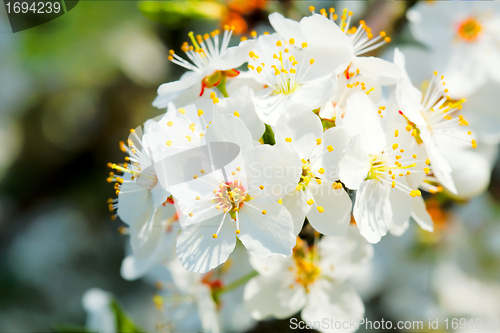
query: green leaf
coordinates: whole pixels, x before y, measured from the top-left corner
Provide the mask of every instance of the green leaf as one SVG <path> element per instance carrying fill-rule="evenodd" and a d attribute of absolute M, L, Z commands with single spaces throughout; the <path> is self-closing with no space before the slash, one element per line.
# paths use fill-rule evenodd
<path fill-rule="evenodd" d="M 110 307 L 113 312 L 115 316 L 117 331 L 121 333 L 140 333 L 145 331 L 137 327 L 129 317 L 125 313 L 115 299 L 113 299 L 110 304 Z"/>
<path fill-rule="evenodd" d="M 150 19 L 156 21 L 163 23 L 170 26 L 177 26 L 185 24 L 191 20 L 198 20 L 202 19 L 209 20 L 218 20 L 222 17 L 226 10 L 223 4 L 210 1 L 141 1 L 139 4 L 139 8 L 142 13 Z"/>
<path fill-rule="evenodd" d="M 275 139 L 274 133 L 270 125 L 266 124 L 265 127 L 265 131 L 262 137 L 263 143 L 266 144 L 275 145 L 276 142 Z"/>
<path fill-rule="evenodd" d="M 72 325 L 68 325 L 62 324 L 63 325 L 58 325 L 52 328 L 52 332 L 57 333 L 94 333 L 90 331 L 83 327 L 76 326 Z"/>

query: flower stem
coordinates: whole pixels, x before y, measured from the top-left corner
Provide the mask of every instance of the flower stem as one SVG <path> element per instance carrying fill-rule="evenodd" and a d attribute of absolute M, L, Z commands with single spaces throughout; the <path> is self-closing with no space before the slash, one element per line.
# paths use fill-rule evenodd
<path fill-rule="evenodd" d="M 226 80 L 227 80 L 225 75 L 222 75 L 222 77 L 219 83 L 216 87 L 220 91 L 223 96 L 227 98 L 229 96 L 226 89 Z"/>
<path fill-rule="evenodd" d="M 254 270 L 248 274 L 231 283 L 217 291 L 216 293 L 216 297 L 218 297 L 224 293 L 231 291 L 248 282 L 249 280 L 258 275 L 258 272 Z"/>

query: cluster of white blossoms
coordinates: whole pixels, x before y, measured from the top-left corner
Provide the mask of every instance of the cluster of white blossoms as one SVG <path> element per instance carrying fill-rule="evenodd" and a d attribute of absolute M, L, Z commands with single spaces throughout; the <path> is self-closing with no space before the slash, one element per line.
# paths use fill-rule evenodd
<path fill-rule="evenodd" d="M 333 8 L 317 12 L 311 7 L 311 14 L 298 22 L 273 12 L 269 18 L 275 33 L 255 34 L 230 48 L 232 28 L 228 26 L 204 35 L 189 34 L 191 42 L 182 45 L 183 57 L 171 50 L 169 59 L 188 70 L 179 80 L 161 85 L 154 106 L 167 109 L 164 115 L 146 122 L 143 127 L 132 131 L 128 141 L 120 144 L 128 155 L 124 164 L 109 164 L 113 171 L 107 181 L 115 182 L 117 198 L 109 202 L 110 208 L 128 227 L 132 249 L 122 265 L 122 276 L 131 280 L 147 275 L 159 264 L 169 270 L 177 292 L 156 300 L 162 309 L 182 291 L 183 297 L 199 307 L 203 329 L 224 332 L 218 314 L 226 307 L 228 316 L 234 316 L 240 305 L 257 321 L 268 317 L 287 318 L 300 311 L 304 320 L 361 318 L 364 314 L 363 302 L 347 280 L 372 257 L 372 243 L 377 243 L 387 234 L 402 235 L 412 219 L 424 230 L 433 231 L 433 224 L 422 197 L 424 191 L 458 193 L 448 156 L 477 148 L 474 132 L 461 112 L 465 99 L 449 97 L 444 77 L 432 71 L 423 92 L 414 86 L 406 71 L 404 55 L 396 49 L 391 62 L 366 54 L 390 42 L 385 32 L 373 32 L 364 21 L 354 24 L 351 11 L 345 10 L 338 15 Z M 242 287 L 239 299 L 221 303 L 221 295 Z M 250 259 L 229 259 L 235 248 Z M 245 260 L 251 264 L 250 273 L 237 267 Z M 245 325 L 232 325 L 231 331 L 246 329 Z M 230 270 L 233 282 L 223 282 Z"/>

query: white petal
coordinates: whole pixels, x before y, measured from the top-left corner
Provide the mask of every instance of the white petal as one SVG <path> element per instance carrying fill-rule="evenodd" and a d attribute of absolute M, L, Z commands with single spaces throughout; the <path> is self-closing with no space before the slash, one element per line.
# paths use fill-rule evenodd
<path fill-rule="evenodd" d="M 369 153 L 364 149 L 360 138 L 356 135 L 351 141 L 349 145 L 342 154 L 339 165 L 339 176 L 341 181 L 350 189 L 358 189 L 363 181 L 367 178 L 369 171 L 371 167 Z"/>
<path fill-rule="evenodd" d="M 205 139 L 209 142 L 216 142 L 233 143 L 238 145 L 243 153 L 244 152 L 253 146 L 252 136 L 248 129 L 240 118 L 233 116 L 227 115 L 217 117 L 210 125 L 205 134 Z"/>
<path fill-rule="evenodd" d="M 160 108 L 166 108 L 169 102 L 175 102 L 179 96 L 183 94 L 186 90 L 198 84 L 201 90 L 201 82 L 204 76 L 197 73 L 192 72 L 188 72 L 182 76 L 180 80 L 166 83 L 162 84 L 158 89 L 158 95 L 153 102 L 153 106 Z"/>
<path fill-rule="evenodd" d="M 253 40 L 242 41 L 238 46 L 231 47 L 227 49 L 225 53 L 221 58 L 211 62 L 209 69 L 213 72 L 217 70 L 221 70 L 221 71 L 233 69 L 240 67 L 243 63 L 247 62 L 248 56 L 249 51 L 254 47 L 255 41 Z"/>
<path fill-rule="evenodd" d="M 263 257 L 268 257 L 273 254 L 280 254 L 286 256 L 291 255 L 293 247 L 295 246 L 296 238 L 293 232 L 293 225 L 291 216 L 284 206 L 266 198 L 258 198 L 245 203 L 240 210 L 239 217 L 239 223 L 241 232 L 238 236 L 239 238 L 252 255 Z"/>
<path fill-rule="evenodd" d="M 257 140 L 261 138 L 265 128 L 264 124 L 257 115 L 254 100 L 254 92 L 246 85 L 231 93 L 229 98 L 224 99 L 214 106 L 219 114 L 228 114 L 232 115 L 236 112 L 238 112 L 240 118 L 245 124 L 252 135 L 253 139 Z"/>
<path fill-rule="evenodd" d="M 275 12 L 269 15 L 269 21 L 274 29 L 284 40 L 288 42 L 291 38 L 295 38 L 295 45 L 301 45 L 305 40 L 300 29 L 299 22 L 286 18 L 280 13 Z"/>
<path fill-rule="evenodd" d="M 212 292 L 209 286 L 204 284 L 199 284 L 196 289 L 195 296 L 196 303 L 199 315 L 201 319 L 203 331 L 213 333 L 220 333 L 220 325 L 218 320 L 217 311 L 217 305 L 213 299 Z"/>
<path fill-rule="evenodd" d="M 149 220 L 153 213 L 153 203 L 152 196 L 150 191 L 138 185 L 135 181 L 130 179 L 130 175 L 128 173 L 121 176 L 125 180 L 120 188 L 120 192 L 118 196 L 118 206 L 117 213 L 121 220 L 130 225 L 134 225 L 136 224 L 141 225 Z"/>
<path fill-rule="evenodd" d="M 434 229 L 433 226 L 433 222 L 431 217 L 426 208 L 425 202 L 422 197 L 418 196 L 412 199 L 412 211 L 411 216 L 418 224 L 421 228 L 432 233 Z"/>
<path fill-rule="evenodd" d="M 323 157 L 323 165 L 329 180 L 335 181 L 339 179 L 339 165 L 342 154 L 347 148 L 352 138 L 349 131 L 344 127 L 335 127 L 329 129 L 324 132 L 323 137 L 323 144 L 325 148 L 332 146 L 333 150 L 326 153 Z"/>
<path fill-rule="evenodd" d="M 264 197 L 279 199 L 283 197 L 295 189 L 299 181 L 302 170 L 302 165 L 296 152 L 290 150 L 280 145 L 268 146 L 270 145 L 259 145 L 249 150 L 245 155 L 245 168 L 248 185 L 247 193 L 254 197 Z"/>
<path fill-rule="evenodd" d="M 432 137 L 430 132 L 426 130 L 421 130 L 421 137 L 425 144 L 426 151 L 429 157 L 431 164 L 433 173 L 441 184 L 448 190 L 456 195 L 457 190 L 452 177 L 452 169 L 449 163 L 443 154 L 444 154 L 444 150 L 439 148 L 434 141 Z"/>
<path fill-rule="evenodd" d="M 311 152 L 317 145 L 316 139 L 322 139 L 323 133 L 323 129 L 320 118 L 312 112 L 305 112 L 290 116 L 289 120 L 281 123 L 274 128 L 273 129 L 275 136 L 276 142 L 280 144 L 284 144 L 290 147 L 297 152 L 300 158 L 308 159 Z"/>
<path fill-rule="evenodd" d="M 381 237 L 385 235 L 389 229 L 392 221 L 393 213 L 389 198 L 391 187 L 389 185 L 377 180 L 367 180 L 362 183 L 357 193 L 353 213 L 355 220 L 362 236 L 371 243 L 376 243 L 380 241 Z"/>
<path fill-rule="evenodd" d="M 374 57 L 355 57 L 352 63 L 353 68 L 359 68 L 362 75 L 375 78 L 381 85 L 392 85 L 396 83 L 400 75 L 401 75 L 400 70 L 397 65 L 382 59 Z"/>
<path fill-rule="evenodd" d="M 457 197 L 462 198 L 471 198 L 481 193 L 486 190 L 490 182 L 491 172 L 491 167 L 487 158 L 475 150 L 457 149 L 443 149 L 446 158 L 449 162 L 453 171 L 451 175 L 457 191 Z"/>
<path fill-rule="evenodd" d="M 303 191 L 293 191 L 289 194 L 282 198 L 282 203 L 287 209 L 291 214 L 294 226 L 294 234 L 298 235 L 302 229 L 306 215 L 310 211 L 311 207 L 306 203 L 308 199 L 313 196 L 305 192 L 310 190 L 306 189 Z"/>
<path fill-rule="evenodd" d="M 317 322 L 321 322 L 325 318 L 330 318 L 341 322 L 345 321 L 349 322 L 353 320 L 357 323 L 363 316 L 365 311 L 363 302 L 357 292 L 351 286 L 344 284 L 336 283 L 321 279 L 314 283 L 310 288 L 307 304 L 302 311 L 301 317 L 306 321 Z M 320 330 L 323 332 L 352 332 L 356 329 L 350 329 L 347 325 L 347 328 L 324 330 Z"/>
<path fill-rule="evenodd" d="M 354 92 L 349 98 L 346 103 L 346 108 L 343 125 L 350 130 L 353 136 L 359 135 L 361 143 L 366 151 L 371 154 L 378 154 L 386 145 L 386 141 L 385 134 L 382 128 L 375 104 L 373 102 L 364 92 Z"/>
<path fill-rule="evenodd" d="M 352 204 L 349 196 L 343 188 L 339 189 L 333 189 L 331 184 L 325 181 L 320 185 L 313 181 L 311 181 L 309 188 L 313 196 L 314 202 L 313 208 L 308 212 L 307 217 L 310 223 L 315 230 L 325 235 L 336 236 L 344 234 L 348 228 L 351 218 L 351 212 Z M 321 212 L 317 209 L 321 207 L 323 211 Z"/>
<path fill-rule="evenodd" d="M 389 198 L 393 214 L 392 219 L 392 223 L 390 229 L 391 234 L 397 236 L 401 236 L 405 232 L 409 225 L 409 221 L 412 208 L 412 198 L 409 194 L 402 191 L 396 188 L 391 189 Z"/>
<path fill-rule="evenodd" d="M 368 264 L 373 256 L 373 246 L 366 241 L 360 234 L 358 229 L 355 225 L 350 225 L 345 235 L 336 237 L 324 236 L 320 241 L 318 245 L 319 251 L 321 257 L 320 266 L 322 274 L 332 278 L 336 281 L 344 281 L 354 276 L 360 272 L 362 268 Z"/>
<path fill-rule="evenodd" d="M 306 293 L 304 288 L 300 285 L 295 284 L 294 276 L 287 271 L 278 273 L 273 276 L 258 276 L 249 281 L 245 288 L 244 295 L 245 304 L 251 312 L 253 318 L 260 320 L 271 317 L 282 319 L 286 318 L 296 313 L 302 309 L 306 302 Z"/>
<path fill-rule="evenodd" d="M 217 238 L 213 238 L 212 234 L 215 234 L 222 220 L 222 216 L 217 216 L 197 224 L 188 226 L 183 229 L 177 240 L 177 255 L 179 260 L 184 268 L 193 272 L 204 273 L 216 267 L 226 261 L 236 245 L 236 229 L 233 220 L 232 222 L 227 214 L 223 226 L 220 231 Z"/>
<path fill-rule="evenodd" d="M 287 271 L 291 266 L 293 270 L 295 264 L 292 257 L 285 257 L 278 255 L 273 255 L 268 258 L 264 258 L 255 256 L 249 256 L 250 262 L 253 268 L 261 275 L 271 277 L 282 272 Z"/>
<path fill-rule="evenodd" d="M 175 207 L 171 203 L 158 208 L 155 213 L 151 222 L 151 227 L 145 232 L 141 232 L 130 227 L 130 237 L 133 253 L 129 255 L 123 260 L 121 268 L 121 274 L 124 279 L 129 280 L 134 280 L 146 274 L 153 266 L 171 261 L 175 258 L 175 245 L 177 236 L 180 231 L 180 225 L 175 219 Z"/>

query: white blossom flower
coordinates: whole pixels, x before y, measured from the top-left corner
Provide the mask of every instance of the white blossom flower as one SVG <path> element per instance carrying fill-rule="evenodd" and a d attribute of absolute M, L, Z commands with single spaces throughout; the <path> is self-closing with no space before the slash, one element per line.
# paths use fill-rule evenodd
<path fill-rule="evenodd" d="M 343 115 L 346 100 L 354 91 L 363 90 L 376 101 L 381 98 L 382 86 L 395 84 L 399 74 L 399 69 L 393 64 L 382 59 L 374 57 L 360 57 L 364 54 L 373 50 L 390 41 L 385 32 L 381 32 L 379 36 L 373 37 L 371 30 L 364 21 L 360 21 L 359 27 L 350 27 L 352 13 L 345 8 L 338 26 L 336 23 L 337 17 L 332 7 L 328 18 L 325 10 L 321 9 L 321 15 L 314 13 L 315 8 L 311 6 L 312 15 L 304 18 L 299 22 L 285 18 L 279 13 L 270 14 L 270 21 L 279 35 L 286 39 L 293 38 L 306 43 L 310 49 L 316 49 L 329 58 L 339 59 L 340 66 L 335 70 L 335 77 L 327 100 L 321 107 L 320 114 L 321 118 L 334 121 Z"/>
<path fill-rule="evenodd" d="M 249 52 L 250 59 L 248 67 L 254 75 L 255 80 L 266 86 L 263 90 L 257 91 L 255 95 L 257 110 L 260 118 L 266 123 L 272 126 L 276 125 L 281 117 L 286 117 L 291 114 L 313 110 L 324 103 L 331 89 L 332 76 L 337 68 L 343 66 L 341 60 L 325 58 L 320 49 L 310 49 L 306 43 L 299 44 L 292 38 L 286 41 L 274 34 L 260 36 L 255 43 L 255 48 Z"/>
<path fill-rule="evenodd" d="M 178 260 L 173 261 L 167 265 L 168 274 L 162 271 L 154 277 L 156 286 L 160 288 L 155 300 L 158 308 L 165 314 L 166 324 L 172 331 L 197 330 L 214 333 L 227 331 L 234 332 L 247 331 L 255 322 L 245 308 L 243 301 L 243 284 L 252 273 L 252 268 L 249 262 L 247 253 L 243 246 L 238 246 L 227 261 L 216 269 L 204 274 L 195 273 L 184 269 Z M 186 326 L 187 321 L 194 325 Z"/>
<path fill-rule="evenodd" d="M 160 263 L 164 264 L 173 260 L 176 256 L 175 249 L 176 239 L 180 231 L 180 227 L 174 205 L 172 200 L 168 200 L 157 208 L 152 218 L 152 230 L 150 235 L 140 248 L 127 255 L 122 262 L 121 271 L 121 276 L 127 280 L 134 280 L 143 276 L 154 266 Z M 131 237 L 136 237 L 135 230 L 130 230 Z"/>
<path fill-rule="evenodd" d="M 229 97 L 220 99 L 212 92 L 210 96 L 197 98 L 194 102 L 198 110 L 202 110 L 203 114 L 204 122 L 208 124 L 214 119 L 223 115 L 234 115 L 239 117 L 244 123 L 252 135 L 253 139 L 256 140 L 260 139 L 265 129 L 264 123 L 259 118 L 256 112 L 256 107 L 254 99 L 254 92 L 249 86 L 245 85 L 231 92 Z M 198 116 L 196 113 L 187 113 L 186 115 L 196 123 Z"/>
<path fill-rule="evenodd" d="M 207 141 L 207 156 L 200 160 L 194 161 L 184 170 L 185 182 L 170 187 L 179 215 L 182 231 L 177 241 L 177 254 L 181 263 L 186 269 L 196 272 L 206 272 L 226 261 L 236 244 L 236 235 L 252 254 L 265 257 L 275 254 L 289 255 L 294 245 L 293 224 L 290 214 L 284 206 L 276 201 L 294 189 L 300 176 L 300 163 L 294 159 L 294 153 L 276 146 L 254 144 L 250 133 L 241 120 L 234 116 L 220 116 L 211 123 L 204 136 Z"/>
<path fill-rule="evenodd" d="M 189 61 L 179 56 L 172 50 L 170 50 L 169 60 L 178 65 L 189 70 L 179 80 L 163 84 L 158 88 L 158 95 L 153 103 L 155 107 L 162 108 L 166 107 L 170 101 L 180 105 L 185 105 L 191 102 L 198 96 L 202 96 L 204 92 L 205 88 L 211 88 L 219 85 L 223 86 L 228 78 L 237 76 L 240 72 L 236 69 L 246 61 L 249 47 L 253 44 L 252 40 L 245 41 L 234 47 L 228 47 L 232 34 L 234 28 L 226 25 L 221 40 L 219 30 L 215 30 L 208 34 L 194 36 L 192 32 L 188 33 L 192 43 L 190 46 L 186 41 L 181 48 L 186 55 Z"/>
<path fill-rule="evenodd" d="M 324 236 L 318 243 L 310 247 L 303 241 L 299 239 L 291 257 L 284 258 L 276 256 L 266 259 L 251 257 L 251 263 L 260 275 L 250 280 L 245 289 L 244 300 L 253 317 L 260 320 L 270 317 L 281 319 L 286 318 L 302 310 L 302 318 L 307 321 L 320 321 L 324 318 L 330 318 L 340 321 L 361 318 L 364 314 L 364 306 L 358 294 L 346 281 L 368 262 L 373 254 L 372 246 L 366 242 L 352 225 L 345 236 L 335 237 Z M 322 332 L 329 331 L 318 328 Z"/>
<path fill-rule="evenodd" d="M 128 225 L 132 250 L 132 256 L 139 266 L 144 266 L 128 276 L 133 279 L 142 275 L 151 266 L 172 257 L 159 252 L 165 245 L 164 238 L 168 232 L 163 226 L 165 215 L 172 215 L 174 211 L 165 207 L 167 200 L 170 195 L 160 184 L 156 175 L 151 157 L 143 145 L 143 139 L 140 129 L 132 130 L 127 145 L 123 142 L 119 143 L 122 151 L 127 152 L 126 163 L 122 164 L 109 164 L 111 168 L 123 173 L 120 177 L 111 172 L 108 182 L 116 182 L 116 190 L 119 198 L 109 200 L 109 207 L 111 211 L 117 208 L 117 215 Z"/>
<path fill-rule="evenodd" d="M 353 210 L 353 215 L 361 233 L 370 243 L 376 243 L 392 228 L 399 234 L 406 228 L 412 211 L 414 219 L 426 230 L 432 230 L 432 222 L 426 213 L 419 188 L 420 184 L 412 179 L 417 173 L 423 173 L 423 161 L 418 159 L 418 156 L 409 150 L 411 136 L 405 136 L 397 129 L 386 134 L 383 130 L 375 106 L 367 95 L 359 92 L 352 95 L 347 103 L 347 111 L 344 120 L 344 126 L 350 130 L 353 137 L 348 147 L 342 155 L 339 166 L 340 179 L 348 189 L 357 190 L 355 204 Z"/>
<path fill-rule="evenodd" d="M 351 199 L 338 181 L 338 163 L 342 152 L 349 142 L 349 135 L 344 128 L 332 128 L 323 133 L 323 128 L 320 120 L 312 111 L 307 113 L 295 115 L 285 124 L 275 127 L 274 132 L 278 144 L 282 144 L 296 152 L 302 164 L 302 173 L 296 189 L 282 199 L 283 205 L 291 212 L 294 223 L 294 232 L 297 236 L 303 225 L 305 216 L 316 231 L 326 235 L 335 236 L 343 234 L 349 225 L 351 218 Z"/>
<path fill-rule="evenodd" d="M 457 193 L 455 185 L 451 176 L 452 169 L 441 151 L 440 146 L 447 142 L 452 143 L 451 147 L 462 150 L 467 143 L 473 148 L 477 148 L 477 142 L 472 137 L 472 131 L 467 129 L 468 123 L 459 112 L 462 108 L 462 103 L 466 100 L 453 101 L 445 94 L 449 91 L 444 88 L 443 76 L 439 78 L 436 71 L 424 95 L 413 86 L 405 70 L 404 57 L 396 48 L 395 53 L 395 62 L 401 67 L 402 75 L 396 89 L 396 96 L 402 117 L 408 122 L 406 129 L 414 136 L 418 143 L 424 144 L 429 158 L 432 170 L 438 181 L 453 193 Z"/>
<path fill-rule="evenodd" d="M 490 79 L 500 82 L 500 49 L 499 45 L 500 37 L 499 29 L 500 25 L 500 14 L 499 7 L 493 2 L 468 2 L 453 2 L 419 3 L 408 12 L 407 16 L 411 23 L 411 29 L 417 39 L 424 44 L 430 46 L 434 58 L 439 58 L 434 62 L 447 78 L 454 76 L 457 80 L 450 80 L 450 84 L 457 81 L 457 85 L 450 86 L 451 90 L 460 96 L 469 95 Z"/>

